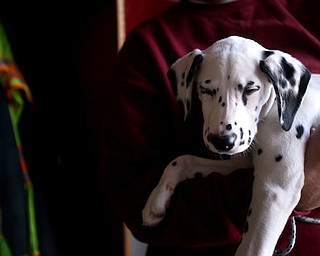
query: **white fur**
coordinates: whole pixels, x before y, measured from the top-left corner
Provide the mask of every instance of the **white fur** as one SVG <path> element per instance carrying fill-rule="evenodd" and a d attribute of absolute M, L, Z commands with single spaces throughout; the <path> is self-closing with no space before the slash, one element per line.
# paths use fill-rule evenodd
<path fill-rule="evenodd" d="M 148 226 L 153 226 L 158 224 L 164 216 L 171 196 L 177 184 L 188 178 L 192 178 L 197 173 L 207 176 L 214 171 L 226 175 L 236 169 L 254 167 L 253 197 L 250 206 L 252 213 L 248 218 L 248 230 L 244 235 L 236 253 L 237 256 L 271 256 L 274 252 L 277 241 L 292 211 L 300 199 L 300 194 L 304 181 L 304 159 L 305 145 L 310 133 L 310 128 L 320 124 L 320 75 L 311 75 L 306 94 L 299 92 L 299 81 L 304 79 L 303 75 L 306 71 L 302 63 L 288 54 L 278 51 L 273 51 L 269 56 L 264 55 L 268 50 L 252 40 L 234 36 L 219 41 L 204 51 L 196 50 L 176 61 L 171 68 L 176 76 L 178 93 L 177 97 L 184 103 L 186 116 L 189 110 L 186 103 L 191 102 L 192 87 L 196 86 L 202 106 L 204 120 L 203 129 L 203 138 L 206 145 L 211 151 L 231 155 L 231 160 L 218 160 L 206 159 L 190 155 L 183 155 L 174 160 L 175 164 L 170 163 L 166 168 L 158 185 L 152 192 L 142 212 L 144 224 Z M 212 143 L 212 135 L 225 136 L 222 138 L 232 138 L 233 143 L 230 147 L 220 143 Z M 292 97 L 297 99 L 297 112 L 288 114 L 292 104 L 287 101 L 289 89 Z M 202 62 L 197 65 L 197 70 L 189 71 L 195 58 L 200 53 Z M 288 82 L 287 88 L 282 88 L 276 81 Z M 300 126 L 304 128 L 302 137 L 297 136 Z M 284 70 L 280 63 L 285 60 L 288 69 Z M 189 72 L 194 72 L 191 80 L 187 81 L 187 76 Z M 289 78 L 290 68 L 294 68 L 294 74 Z"/>

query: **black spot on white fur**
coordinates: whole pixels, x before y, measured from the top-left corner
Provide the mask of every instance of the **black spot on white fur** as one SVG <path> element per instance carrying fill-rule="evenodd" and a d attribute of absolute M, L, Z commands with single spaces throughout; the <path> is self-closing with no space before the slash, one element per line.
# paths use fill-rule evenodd
<path fill-rule="evenodd" d="M 264 51 L 263 54 L 262 59 L 265 59 L 271 55 L 275 53 L 272 51 Z"/>
<path fill-rule="evenodd" d="M 296 125 L 296 130 L 297 134 L 296 132 L 296 137 L 299 139 L 301 139 L 302 135 L 303 137 L 304 131 L 304 127 L 302 125 L 298 125 L 297 127 Z"/>
<path fill-rule="evenodd" d="M 202 62 L 203 61 L 203 57 L 202 54 L 199 54 L 194 57 L 194 58 L 188 74 L 187 77 L 187 89 L 190 86 L 194 76 L 198 70 L 199 66 Z"/>
<path fill-rule="evenodd" d="M 240 129 L 240 139 L 243 139 L 243 135 L 244 135 L 242 127 Z"/>
<path fill-rule="evenodd" d="M 247 220 L 246 222 L 243 233 L 247 233 L 249 229 L 249 224 Z"/>
<path fill-rule="evenodd" d="M 284 157 L 280 154 L 276 156 L 275 159 L 276 162 L 280 162 L 283 158 Z"/>
<path fill-rule="evenodd" d="M 243 94 L 242 96 L 242 100 L 245 107 L 247 104 L 248 99 L 246 94 Z"/>
<path fill-rule="evenodd" d="M 296 83 L 295 78 L 294 80 L 295 69 L 292 64 L 288 63 L 284 57 L 281 60 L 281 67 L 283 70 L 283 74 L 287 81 L 289 81 L 290 85 L 293 87 Z"/>

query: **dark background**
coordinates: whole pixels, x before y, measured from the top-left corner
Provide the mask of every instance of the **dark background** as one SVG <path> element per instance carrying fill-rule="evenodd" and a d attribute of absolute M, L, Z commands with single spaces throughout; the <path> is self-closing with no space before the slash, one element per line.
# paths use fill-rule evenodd
<path fill-rule="evenodd" d="M 99 126 L 103 113 L 100 107 L 102 96 L 106 92 L 108 81 L 113 71 L 118 49 L 117 24 L 116 0 L 65 1 L 13 1 L 1 2 L 0 20 L 7 34 L 15 60 L 32 92 L 34 100 L 33 104 L 27 103 L 20 124 L 20 130 L 25 156 L 34 187 L 37 222 L 40 246 L 42 256 L 104 255 L 117 256 L 123 255 L 123 226 L 104 196 L 102 184 L 103 177 L 100 164 L 99 136 L 102 131 Z M 172 4 L 173 3 L 161 0 L 125 0 L 125 31 L 129 30 L 137 24 Z"/>
<path fill-rule="evenodd" d="M 122 255 L 122 224 L 110 209 L 101 192 L 98 155 L 95 136 L 95 126 L 96 111 L 92 101 L 99 92 L 93 83 L 85 83 L 94 75 L 90 66 L 90 61 L 94 62 L 88 50 L 89 36 L 97 20 L 103 17 L 108 19 L 103 28 L 105 32 L 100 41 L 106 43 L 104 52 L 100 55 L 107 60 L 114 59 L 117 50 L 115 1 L 61 1 L 9 1 L 1 4 L 0 19 L 6 31 L 17 64 L 24 75 L 33 95 L 34 103 L 26 105 L 20 128 L 27 164 L 34 184 L 37 222 L 42 255 Z M 104 67 L 109 73 L 108 61 Z"/>

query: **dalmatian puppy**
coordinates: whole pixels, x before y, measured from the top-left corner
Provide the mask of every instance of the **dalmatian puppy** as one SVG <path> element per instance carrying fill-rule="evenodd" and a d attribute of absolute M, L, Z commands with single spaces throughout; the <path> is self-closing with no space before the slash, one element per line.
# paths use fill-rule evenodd
<path fill-rule="evenodd" d="M 156 226 L 164 217 L 171 197 L 177 184 L 188 178 L 194 177 L 196 173 L 201 173 L 204 177 L 213 172 L 217 172 L 226 175 L 236 169 L 254 167 L 253 194 L 241 242 L 235 256 L 269 256 L 273 254 L 278 239 L 292 211 L 298 203 L 304 180 L 304 163 L 305 145 L 310 133 L 310 128 L 320 124 L 320 90 L 316 87 L 320 85 L 320 75 L 311 74 L 301 62 L 288 54 L 277 50 L 269 50 L 252 40 L 236 36 L 232 36 L 218 41 L 204 51 L 197 49 L 175 61 L 168 73 L 169 78 L 177 90 L 177 97 L 183 104 L 186 118 L 191 109 L 191 98 L 193 89 L 195 89 L 202 104 L 203 120 L 203 139 L 207 148 L 216 153 L 230 155 L 230 160 L 213 160 L 190 155 L 182 155 L 173 160 L 166 168 L 158 184 L 152 192 L 142 212 L 143 221 L 145 226 Z"/>

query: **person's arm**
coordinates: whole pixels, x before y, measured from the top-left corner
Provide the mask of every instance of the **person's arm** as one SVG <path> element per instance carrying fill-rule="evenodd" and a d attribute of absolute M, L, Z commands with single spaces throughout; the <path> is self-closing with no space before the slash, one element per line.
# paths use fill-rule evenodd
<path fill-rule="evenodd" d="M 305 182 L 304 186 L 302 190 L 301 197 L 300 201 L 295 209 L 302 210 L 311 210 L 320 207 L 320 131 L 319 127 L 313 130 L 307 145 L 305 159 Z"/>

